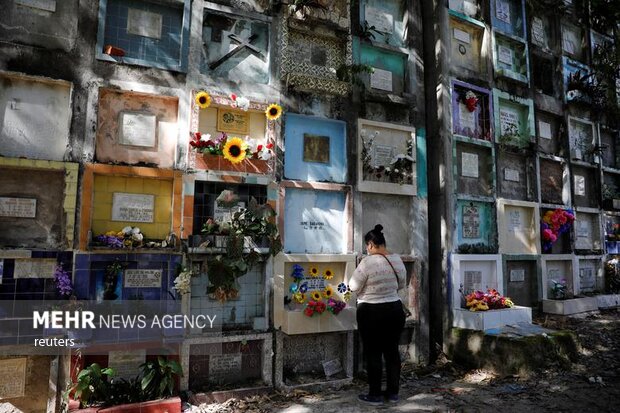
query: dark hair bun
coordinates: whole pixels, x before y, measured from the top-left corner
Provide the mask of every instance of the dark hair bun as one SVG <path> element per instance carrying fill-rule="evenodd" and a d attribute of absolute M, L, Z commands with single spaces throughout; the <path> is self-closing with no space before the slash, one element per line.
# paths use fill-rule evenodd
<path fill-rule="evenodd" d="M 374 227 L 374 231 L 379 232 L 379 233 L 382 232 L 383 228 L 383 226 L 379 224 L 378 224 Z"/>

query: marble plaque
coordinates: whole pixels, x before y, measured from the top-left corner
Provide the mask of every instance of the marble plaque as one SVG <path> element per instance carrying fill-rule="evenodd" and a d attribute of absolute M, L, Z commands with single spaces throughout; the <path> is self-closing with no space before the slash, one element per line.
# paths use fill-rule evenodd
<path fill-rule="evenodd" d="M 525 280 L 525 269 L 512 269 L 510 272 L 510 282 L 524 282 Z"/>
<path fill-rule="evenodd" d="M 394 21 L 393 15 L 383 10 L 367 5 L 365 8 L 365 19 L 369 26 L 374 26 L 377 31 L 390 34 L 393 33 Z"/>
<path fill-rule="evenodd" d="M 232 354 L 210 355 L 209 360 L 209 381 L 218 382 L 226 381 L 242 372 L 242 353 L 234 353 Z"/>
<path fill-rule="evenodd" d="M 578 196 L 585 196 L 586 194 L 585 176 L 575 175 L 574 178 L 574 187 L 575 195 Z"/>
<path fill-rule="evenodd" d="M 500 108 L 500 126 L 502 134 L 511 134 L 519 131 L 519 115 L 516 111 L 505 108 Z"/>
<path fill-rule="evenodd" d="M 573 29 L 563 26 L 562 29 L 562 46 L 564 51 L 569 54 L 576 54 L 580 43 L 579 36 Z"/>
<path fill-rule="evenodd" d="M 504 180 L 507 181 L 516 182 L 520 182 L 520 172 L 517 170 L 508 168 L 504 168 Z"/>
<path fill-rule="evenodd" d="M 226 108 L 218 108 L 217 129 L 219 132 L 234 133 L 245 135 L 249 134 L 250 118 L 249 113 Z"/>
<path fill-rule="evenodd" d="M 531 28 L 532 42 L 539 46 L 544 47 L 547 45 L 545 33 L 543 20 L 537 16 L 532 19 Z"/>
<path fill-rule="evenodd" d="M 480 208 L 474 205 L 468 206 L 463 206 L 462 213 L 462 234 L 463 238 L 471 238 L 475 239 L 480 238 Z"/>
<path fill-rule="evenodd" d="M 457 40 L 467 44 L 471 44 L 471 37 L 469 33 L 465 31 L 461 30 L 457 28 L 453 28 L 453 37 Z"/>
<path fill-rule="evenodd" d="M 391 92 L 393 91 L 393 75 L 391 71 L 381 69 L 377 68 L 373 68 L 373 72 L 370 76 L 370 80 L 371 88 Z"/>
<path fill-rule="evenodd" d="M 498 61 L 512 67 L 513 61 L 513 51 L 508 47 L 507 46 L 499 45 L 498 48 Z"/>
<path fill-rule="evenodd" d="M 144 194 L 114 193 L 113 196 L 112 217 L 112 221 L 135 222 L 141 222 L 150 223 L 154 222 L 154 195 Z"/>
<path fill-rule="evenodd" d="M 460 103 L 458 104 L 459 116 L 459 125 L 462 130 L 469 129 L 472 133 L 476 131 L 476 111 L 470 112 L 466 105 Z"/>
<path fill-rule="evenodd" d="M 160 288 L 162 280 L 162 269 L 128 269 L 124 271 L 124 288 Z"/>
<path fill-rule="evenodd" d="M 224 223 L 232 221 L 232 215 L 236 212 L 240 210 L 241 208 L 245 208 L 245 202 L 240 202 L 234 207 L 230 208 L 219 206 L 217 201 L 214 201 L 214 210 L 213 219 L 218 223 Z"/>
<path fill-rule="evenodd" d="M 579 270 L 580 288 L 581 292 L 590 292 L 594 290 L 596 286 L 595 268 L 589 267 L 584 268 L 580 268 Z"/>
<path fill-rule="evenodd" d="M 479 178 L 479 163 L 478 154 L 474 154 L 465 152 L 462 152 L 461 157 L 461 176 L 466 177 Z"/>
<path fill-rule="evenodd" d="M 26 396 L 25 394 L 27 358 L 23 357 L 21 358 L 17 358 L 0 360 L 0 400 Z"/>
<path fill-rule="evenodd" d="M 374 167 L 383 166 L 389 166 L 396 152 L 396 148 L 392 146 L 375 144 L 373 147 L 372 159 L 372 163 Z"/>
<path fill-rule="evenodd" d="M 54 278 L 54 274 L 57 264 L 56 259 L 52 258 L 16 258 L 13 276 L 15 279 L 24 278 Z"/>
<path fill-rule="evenodd" d="M 323 290 L 327 285 L 327 284 L 326 280 L 322 277 L 308 277 L 302 279 L 300 285 L 306 283 L 308 287 L 308 291 L 311 292 L 315 290 Z"/>
<path fill-rule="evenodd" d="M 513 209 L 508 212 L 508 232 L 513 233 L 522 232 L 524 225 L 522 214 L 520 210 Z"/>
<path fill-rule="evenodd" d="M 14 0 L 15 4 L 43 10 L 43 11 L 54 12 L 56 11 L 56 0 Z"/>
<path fill-rule="evenodd" d="M 510 6 L 509 2 L 505 0 L 495 0 L 496 12 L 496 18 L 501 21 L 505 23 L 510 24 L 511 19 Z"/>
<path fill-rule="evenodd" d="M 0 197 L 0 217 L 32 218 L 36 218 L 36 208 L 37 200 L 33 198 L 22 198 Z"/>
<path fill-rule="evenodd" d="M 484 291 L 482 283 L 482 271 L 473 271 L 467 270 L 469 271 L 464 271 L 464 280 L 463 285 L 464 285 L 463 289 L 465 294 L 469 294 L 475 291 Z"/>
<path fill-rule="evenodd" d="M 127 25 L 127 33 L 150 38 L 161 39 L 163 16 L 160 14 L 138 9 L 128 8 Z"/>
<path fill-rule="evenodd" d="M 303 134 L 303 162 L 312 162 L 328 164 L 330 163 L 330 136 L 321 136 L 310 134 Z"/>
<path fill-rule="evenodd" d="M 539 134 L 540 138 L 545 139 L 552 139 L 551 124 L 543 121 L 539 121 L 538 124 L 539 130 Z"/>
<path fill-rule="evenodd" d="M 114 369 L 115 373 L 115 377 L 127 379 L 135 378 L 140 370 L 140 365 L 146 362 L 146 349 L 138 349 L 140 350 L 124 351 L 110 351 L 108 354 L 108 367 Z"/>
<path fill-rule="evenodd" d="M 143 113 L 131 112 L 121 112 L 120 129 L 120 144 L 125 145 L 153 148 L 156 146 L 156 133 L 157 119 L 155 115 Z"/>

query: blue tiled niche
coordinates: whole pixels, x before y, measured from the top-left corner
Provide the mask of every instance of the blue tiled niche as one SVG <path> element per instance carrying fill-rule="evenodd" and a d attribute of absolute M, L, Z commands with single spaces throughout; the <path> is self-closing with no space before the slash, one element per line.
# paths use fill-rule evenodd
<path fill-rule="evenodd" d="M 99 28 L 97 42 L 97 59 L 185 72 L 187 68 L 187 60 L 189 40 L 190 11 L 190 0 L 179 3 L 177 7 L 153 2 L 136 0 L 101 0 L 99 12 Z M 128 32 L 128 21 L 130 12 L 135 15 L 152 16 L 156 22 L 161 18 L 161 29 L 159 38 L 142 35 L 151 33 L 134 34 Z M 125 53 L 124 57 L 112 57 L 104 53 L 104 49 L 108 44 L 123 49 Z"/>
<path fill-rule="evenodd" d="M 286 179 L 309 181 L 317 181 L 341 183 L 347 182 L 346 135 L 346 123 L 342 121 L 332 120 L 324 118 L 294 114 L 287 114 L 285 118 L 285 143 L 286 147 L 284 163 L 284 174 Z M 316 154 L 309 156 L 304 154 L 304 141 L 310 138 L 322 141 L 322 148 L 329 148 L 320 159 L 314 159 Z"/>

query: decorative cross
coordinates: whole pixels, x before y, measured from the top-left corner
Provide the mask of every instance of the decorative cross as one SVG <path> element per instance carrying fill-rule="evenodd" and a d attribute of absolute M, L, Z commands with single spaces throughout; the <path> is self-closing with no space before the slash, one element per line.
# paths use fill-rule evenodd
<path fill-rule="evenodd" d="M 245 39 L 235 34 L 229 34 L 228 37 L 239 44 L 236 47 L 223 56 L 217 60 L 209 64 L 210 69 L 212 70 L 216 68 L 222 64 L 226 60 L 245 48 L 247 47 L 251 51 L 262 58 L 264 58 L 263 52 L 257 47 L 251 44 L 258 36 L 257 34 L 253 34 Z"/>

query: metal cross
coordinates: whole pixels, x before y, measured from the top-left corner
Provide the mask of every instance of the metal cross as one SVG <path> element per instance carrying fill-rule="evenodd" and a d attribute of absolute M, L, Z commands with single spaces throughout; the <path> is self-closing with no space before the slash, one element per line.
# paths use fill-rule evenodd
<path fill-rule="evenodd" d="M 253 34 L 245 39 L 235 34 L 229 34 L 228 37 L 239 44 L 236 47 L 220 58 L 214 62 L 210 63 L 209 66 L 211 70 L 215 69 L 222 64 L 226 60 L 245 48 L 247 47 L 248 49 L 259 56 L 264 59 L 264 55 L 262 51 L 257 47 L 251 44 L 258 36 L 257 34 Z"/>

